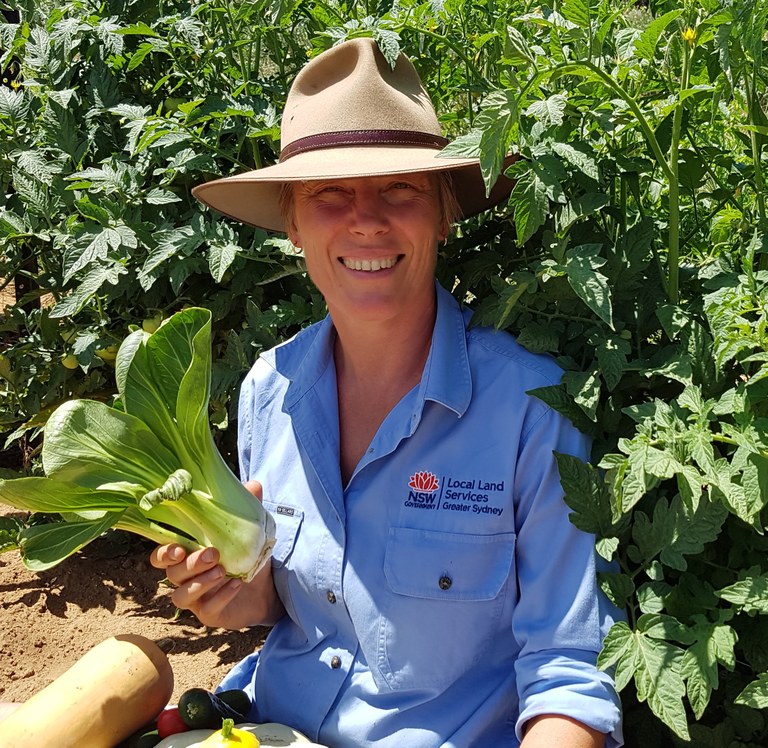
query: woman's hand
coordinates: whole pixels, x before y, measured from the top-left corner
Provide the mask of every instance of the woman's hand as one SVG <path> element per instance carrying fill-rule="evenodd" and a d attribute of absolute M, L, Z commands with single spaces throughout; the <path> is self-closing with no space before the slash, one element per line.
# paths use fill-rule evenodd
<path fill-rule="evenodd" d="M 248 583 L 228 577 L 219 562 L 219 552 L 212 547 L 189 553 L 179 545 L 171 544 L 157 547 L 150 556 L 152 566 L 164 570 L 168 579 L 176 588 L 172 595 L 172 601 L 179 608 L 189 610 L 206 626 L 239 629 L 254 625 L 272 625 L 286 613 L 273 585 L 270 562 Z M 255 481 L 249 481 L 244 485 L 257 499 L 261 500 L 261 485 Z"/>

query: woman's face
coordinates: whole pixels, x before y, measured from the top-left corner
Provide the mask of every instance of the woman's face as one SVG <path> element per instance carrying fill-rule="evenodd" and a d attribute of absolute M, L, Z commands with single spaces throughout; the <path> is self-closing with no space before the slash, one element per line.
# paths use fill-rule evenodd
<path fill-rule="evenodd" d="M 342 179 L 298 183 L 293 189 L 293 208 L 288 234 L 292 242 L 303 249 L 310 277 L 324 296 L 334 322 L 383 321 L 423 313 L 431 308 L 434 298 L 434 276 L 437 243 L 447 235 L 447 228 L 442 220 L 436 179 L 428 173 Z"/>

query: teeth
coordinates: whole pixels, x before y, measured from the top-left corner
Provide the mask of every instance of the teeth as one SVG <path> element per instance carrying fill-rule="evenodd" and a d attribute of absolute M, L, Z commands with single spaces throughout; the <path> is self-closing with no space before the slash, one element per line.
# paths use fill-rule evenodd
<path fill-rule="evenodd" d="M 396 258 L 388 258 L 369 260 L 365 259 L 343 258 L 343 263 L 347 268 L 360 271 L 373 272 L 383 269 L 387 269 L 393 267 L 396 262 Z"/>

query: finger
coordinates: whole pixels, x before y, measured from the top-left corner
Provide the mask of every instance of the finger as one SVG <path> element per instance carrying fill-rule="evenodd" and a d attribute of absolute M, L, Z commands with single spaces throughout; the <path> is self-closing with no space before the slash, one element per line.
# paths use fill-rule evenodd
<path fill-rule="evenodd" d="M 260 501 L 262 501 L 263 495 L 262 489 L 262 485 L 258 481 L 254 480 L 250 480 L 244 483 L 244 487 L 253 495 Z"/>
<path fill-rule="evenodd" d="M 187 551 L 181 546 L 174 544 L 169 544 L 155 548 L 150 555 L 150 562 L 153 567 L 161 569 L 165 569 L 184 560 Z"/>
<path fill-rule="evenodd" d="M 219 554 L 217 550 L 213 548 L 205 548 L 185 555 L 180 561 L 170 566 L 167 566 L 165 570 L 169 580 L 175 585 L 180 586 L 188 583 L 199 576 L 211 571 L 217 567 L 219 562 Z"/>
<path fill-rule="evenodd" d="M 214 593 L 209 593 L 203 597 L 197 607 L 196 614 L 199 620 L 207 625 L 209 621 L 213 625 L 222 620 L 222 615 L 225 610 L 237 596 L 243 585 L 242 580 L 236 579 L 226 578 L 221 586 Z"/>
<path fill-rule="evenodd" d="M 190 580 L 179 585 L 176 590 L 172 593 L 171 598 L 175 605 L 180 608 L 196 610 L 205 597 L 216 593 L 228 580 L 221 566 L 216 567 L 194 577 Z"/>

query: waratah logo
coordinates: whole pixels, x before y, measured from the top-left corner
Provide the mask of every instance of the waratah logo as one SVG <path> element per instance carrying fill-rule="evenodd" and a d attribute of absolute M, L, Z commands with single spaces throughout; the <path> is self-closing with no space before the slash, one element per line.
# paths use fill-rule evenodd
<path fill-rule="evenodd" d="M 436 491 L 439 487 L 439 482 L 437 478 L 433 473 L 426 471 L 420 471 L 411 476 L 408 486 L 415 490 L 430 493 Z"/>

